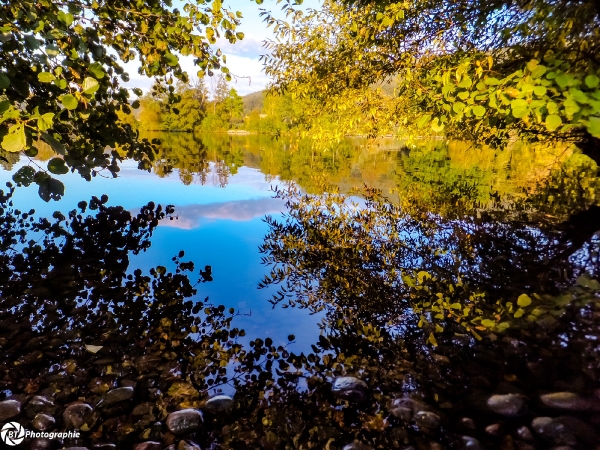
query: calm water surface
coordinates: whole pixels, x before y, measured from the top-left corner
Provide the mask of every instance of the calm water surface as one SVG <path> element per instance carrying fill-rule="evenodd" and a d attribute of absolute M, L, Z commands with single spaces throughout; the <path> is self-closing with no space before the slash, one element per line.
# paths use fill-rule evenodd
<path fill-rule="evenodd" d="M 301 384 L 280 373 L 281 391 L 273 391 L 271 410 L 238 400 L 238 425 L 258 435 L 237 434 L 227 428 L 192 433 L 190 438 L 206 443 L 232 438 L 231 448 L 286 448 L 284 434 L 311 441 L 314 448 L 342 448 L 347 442 L 359 441 L 383 448 L 434 448 L 437 441 L 450 448 L 477 448 L 475 438 L 492 448 L 510 449 L 549 448 L 560 444 L 589 449 L 599 441 L 590 429 L 600 423 L 598 373 L 597 323 L 600 313 L 585 303 L 550 334 L 499 337 L 481 344 L 460 333 L 432 353 L 430 345 L 398 343 L 392 333 L 387 344 L 377 347 L 364 323 L 398 318 L 401 284 L 381 287 L 375 272 L 360 272 L 369 262 L 368 252 L 355 264 L 337 255 L 322 256 L 318 243 L 297 262 L 285 245 L 280 253 L 272 249 L 298 231 L 292 223 L 276 231 L 265 220 L 266 215 L 283 222 L 289 212 L 283 199 L 274 197 L 273 188 L 292 186 L 317 197 L 333 192 L 349 194 L 362 205 L 361 187 L 377 188 L 418 219 L 406 222 L 405 239 L 426 237 L 429 223 L 441 228 L 425 246 L 450 245 L 474 254 L 465 258 L 463 266 L 443 266 L 445 270 L 462 270 L 476 287 L 489 293 L 491 302 L 529 292 L 558 296 L 578 282 L 572 298 L 597 298 L 598 255 L 597 168 L 568 147 L 547 148 L 516 143 L 503 150 L 475 147 L 465 142 L 415 142 L 348 140 L 332 151 L 315 151 L 306 143 L 260 136 L 161 134 L 162 146 L 150 171 L 139 170 L 136 162 L 124 161 L 117 179 L 98 176 L 89 183 L 75 174 L 63 175 L 66 193 L 59 202 L 43 203 L 34 186 L 17 188 L 13 196 L 14 206 L 24 211 L 34 208 L 38 217 L 50 217 L 57 210 L 66 215 L 81 201 L 107 194 L 109 205 L 119 205 L 136 215 L 148 202 L 175 207 L 172 217 L 161 220 L 146 251 L 130 257 L 128 274 L 162 265 L 170 271 L 177 267 L 172 258 L 183 250 L 181 261 L 194 261 L 193 284 L 201 267 L 211 265 L 213 281 L 200 283 L 192 302 L 206 301 L 235 310 L 234 325 L 247 331 L 245 337 L 233 335 L 229 341 L 255 346 L 254 338 L 270 339 L 275 360 L 284 353 L 292 365 L 296 354 L 322 353 L 322 366 Z M 17 349 L 2 361 L 8 374 L 19 364 L 25 385 L 4 381 L 2 395 L 26 405 L 34 394 L 52 397 L 61 404 L 75 401 L 96 402 L 105 422 L 86 416 L 85 421 L 96 428 L 90 442 L 135 442 L 152 439 L 175 445 L 177 441 L 161 424 L 173 410 L 204 405 L 197 394 L 234 393 L 233 388 L 210 389 L 192 376 L 182 381 L 177 378 L 188 369 L 162 361 L 159 383 L 143 357 L 172 360 L 169 352 L 143 354 L 134 359 L 139 376 L 128 375 L 131 365 L 114 362 L 134 358 L 117 345 L 119 331 L 129 340 L 126 307 L 106 310 L 120 319 L 116 342 L 109 337 L 114 330 L 85 340 L 67 330 L 67 342 L 76 342 L 61 353 L 52 348 L 48 357 L 60 361 L 48 368 L 41 364 L 30 340 L 26 314 L 21 344 L 17 330 L 0 337 L 0 348 Z M 125 411 L 123 400 L 114 407 L 102 406 L 111 388 L 135 386 L 137 403 L 154 404 L 139 425 L 112 419 Z M 278 305 L 269 302 L 283 285 L 258 287 L 274 266 L 265 264 L 259 248 L 269 242 L 273 260 L 291 267 L 292 282 Z M 367 401 L 361 386 L 333 401 L 329 388 L 313 387 L 338 375 L 355 375 L 367 380 L 374 397 Z M 337 290 L 331 270 L 338 263 L 351 283 L 363 281 L 367 291 Z M 397 256 L 407 269 L 412 256 L 423 271 L 431 255 L 415 246 L 416 255 Z M 13 172 L 27 162 L 12 159 L 0 173 L 0 182 L 10 181 Z M 178 353 L 179 337 L 160 330 L 171 327 L 159 318 L 158 332 Z M 285 299 L 306 296 L 305 308 L 287 308 Z M 350 307 L 358 315 L 359 325 L 343 317 L 339 307 Z M 539 418 L 546 424 L 530 437 L 523 429 Z M 90 360 L 86 344 L 104 344 L 104 350 Z M 284 388 L 293 385 L 309 397 L 298 399 Z M 551 407 L 539 396 L 558 392 Z M 0 417 L 16 417 L 5 411 L 12 406 L 0 403 Z M 68 285 L 59 283 L 52 295 L 57 299 Z M 64 386 L 62 376 L 69 386 L 88 386 L 88 393 Z M 502 396 L 493 408 L 485 404 L 494 395 Z M 152 320 L 150 311 L 132 321 Z M 327 318 L 331 327 L 323 331 L 318 324 Z M 314 420 L 310 433 L 299 424 Z M 274 348 L 286 345 L 291 334 L 295 341 L 284 350 Z M 41 152 L 37 164 L 51 157 Z M 54 311 L 41 304 L 36 312 Z M 184 322 L 181 329 L 199 331 Z M 407 342 L 411 333 L 407 311 Z M 0 319 L 10 322 L 9 310 Z M 581 352 L 568 354 L 569 345 Z M 144 348 L 138 336 L 134 346 Z M 598 400 L 582 400 L 584 394 Z"/>

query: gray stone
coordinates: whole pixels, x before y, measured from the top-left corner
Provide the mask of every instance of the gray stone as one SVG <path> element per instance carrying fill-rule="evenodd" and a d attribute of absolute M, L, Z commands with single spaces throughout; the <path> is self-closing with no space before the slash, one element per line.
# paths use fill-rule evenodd
<path fill-rule="evenodd" d="M 202 413 L 200 411 L 193 409 L 186 409 L 171 413 L 167 416 L 166 424 L 168 429 L 175 434 L 184 434 L 199 429 L 203 421 Z"/>
<path fill-rule="evenodd" d="M 415 423 L 419 428 L 423 428 L 432 429 L 437 428 L 440 424 L 441 419 L 438 415 L 432 412 L 428 411 L 419 411 L 415 413 L 414 418 Z"/>
<path fill-rule="evenodd" d="M 161 450 L 162 448 L 162 444 L 158 442 L 150 441 L 146 441 L 148 442 L 145 442 L 134 445 L 133 450 Z"/>
<path fill-rule="evenodd" d="M 554 392 L 556 393 L 551 393 L 540 396 L 541 403 L 550 408 L 577 411 L 584 411 L 590 409 L 592 405 L 590 401 L 573 392 Z"/>
<path fill-rule="evenodd" d="M 532 423 L 532 428 L 543 438 L 547 441 L 551 442 L 556 445 L 566 444 L 567 445 L 574 445 L 578 442 L 575 436 L 564 424 L 557 420 L 545 417 L 546 418 L 536 418 Z"/>
<path fill-rule="evenodd" d="M 178 445 L 177 450 L 201 450 L 200 445 L 199 447 L 196 443 L 189 441 L 181 440 Z"/>
<path fill-rule="evenodd" d="M 460 419 L 460 423 L 463 427 L 471 430 L 475 430 L 476 429 L 476 425 L 472 418 L 464 417 Z"/>
<path fill-rule="evenodd" d="M 147 415 L 152 413 L 154 409 L 154 403 L 149 402 L 145 402 L 145 403 L 138 404 L 132 411 L 132 415 L 137 416 L 142 416 Z"/>
<path fill-rule="evenodd" d="M 419 411 L 428 411 L 432 409 L 425 403 L 415 399 L 408 397 L 403 397 L 401 398 L 397 398 L 392 400 L 389 408 L 389 412 L 394 416 L 402 420 L 409 421 L 413 418 L 415 413 Z"/>
<path fill-rule="evenodd" d="M 475 450 L 482 450 L 481 444 L 480 444 L 478 440 L 470 436 L 462 436 L 463 446 L 464 449 Z"/>
<path fill-rule="evenodd" d="M 371 447 L 368 446 L 359 442 L 353 442 L 343 447 L 343 450 L 371 450 Z"/>
<path fill-rule="evenodd" d="M 33 428 L 39 431 L 48 431 L 52 429 L 55 425 L 55 421 L 54 417 L 44 413 L 37 413 L 32 422 Z"/>
<path fill-rule="evenodd" d="M 49 450 L 53 448 L 52 442 L 48 439 L 41 438 L 39 439 L 35 439 L 31 442 L 30 446 L 30 450 Z"/>
<path fill-rule="evenodd" d="M 493 436 L 497 436 L 500 434 L 501 430 L 502 427 L 500 423 L 496 423 L 494 424 L 488 425 L 485 429 L 486 433 L 489 435 Z"/>
<path fill-rule="evenodd" d="M 527 410 L 527 404 L 524 397 L 518 394 L 506 394 L 502 395 L 492 395 L 487 401 L 488 408 L 495 413 L 508 417 L 516 417 L 524 414 Z"/>
<path fill-rule="evenodd" d="M 45 396 L 34 396 L 30 401 L 25 408 L 25 412 L 28 418 L 32 419 L 39 413 L 45 413 L 51 415 L 55 413 L 56 409 L 53 399 Z"/>
<path fill-rule="evenodd" d="M 72 404 L 66 408 L 63 414 L 63 418 L 66 430 L 79 429 L 85 423 L 89 425 L 91 423 L 93 414 L 93 408 L 89 405 L 85 403 L 76 403 Z"/>
<path fill-rule="evenodd" d="M 362 401 L 366 399 L 368 391 L 368 387 L 366 383 L 358 378 L 348 376 L 346 377 L 340 377 L 335 379 L 332 388 L 332 393 L 337 397 L 345 400 L 354 401 Z"/>
<path fill-rule="evenodd" d="M 534 439 L 532 434 L 528 427 L 524 426 L 523 426 L 517 429 L 517 436 L 521 439 L 525 441 L 532 442 Z"/>
<path fill-rule="evenodd" d="M 106 393 L 100 403 L 104 406 L 109 406 L 116 403 L 124 401 L 129 400 L 133 397 L 134 393 L 134 387 L 122 387 L 111 390 Z"/>
<path fill-rule="evenodd" d="M 231 397 L 224 395 L 218 395 L 209 399 L 204 405 L 203 410 L 212 414 L 220 414 L 229 412 L 233 409 L 234 405 L 234 401 Z"/>
<path fill-rule="evenodd" d="M 21 410 L 21 402 L 17 400 L 13 399 L 8 399 L 0 402 L 0 421 L 5 421 L 14 417 L 20 414 Z"/>
<path fill-rule="evenodd" d="M 536 433 L 542 435 L 545 427 L 547 425 L 554 420 L 550 417 L 537 417 L 532 420 L 531 426 Z"/>

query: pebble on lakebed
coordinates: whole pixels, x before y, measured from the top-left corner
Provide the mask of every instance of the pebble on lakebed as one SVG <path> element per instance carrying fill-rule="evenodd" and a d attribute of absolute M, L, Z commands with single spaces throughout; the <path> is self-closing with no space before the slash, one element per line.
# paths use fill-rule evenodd
<path fill-rule="evenodd" d="M 344 400 L 359 402 L 365 400 L 367 397 L 368 391 L 368 387 L 365 382 L 355 377 L 347 376 L 341 377 L 335 379 L 332 386 L 332 393 L 337 397 Z"/>
<path fill-rule="evenodd" d="M 517 394 L 506 394 L 502 395 L 492 395 L 487 401 L 488 408 L 493 412 L 508 417 L 515 417 L 523 415 L 527 410 L 527 404 L 524 396 Z"/>
<path fill-rule="evenodd" d="M 213 414 L 221 414 L 229 412 L 234 408 L 234 400 L 230 397 L 226 395 L 217 395 L 207 400 L 205 404 L 202 409 L 206 412 Z"/>
<path fill-rule="evenodd" d="M 200 411 L 193 409 L 186 409 L 178 411 L 169 414 L 166 421 L 167 428 L 173 433 L 177 435 L 187 433 L 198 430 L 203 422 L 203 417 Z"/>

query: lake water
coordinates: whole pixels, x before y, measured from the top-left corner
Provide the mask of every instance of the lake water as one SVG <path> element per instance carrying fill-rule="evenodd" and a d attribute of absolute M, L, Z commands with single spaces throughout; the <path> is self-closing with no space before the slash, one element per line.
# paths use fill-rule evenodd
<path fill-rule="evenodd" d="M 505 149 L 478 148 L 464 142 L 400 142 L 386 139 L 374 143 L 350 138 L 333 151 L 315 151 L 306 143 L 264 136 L 161 134 L 162 146 L 149 172 L 138 169 L 138 162 L 123 160 L 117 179 L 101 174 L 88 183 L 74 173 L 62 176 L 67 191 L 59 202 L 43 203 L 34 187 L 18 187 L 13 197 L 14 206 L 22 210 L 35 209 L 38 217 L 50 217 L 57 210 L 66 215 L 81 201 L 107 194 L 109 205 L 118 205 L 136 215 L 147 202 L 174 206 L 173 219 L 163 219 L 150 237 L 151 245 L 145 252 L 131 256 L 127 273 L 140 268 L 144 273 L 161 264 L 174 271 L 173 257 L 182 249 L 185 253 L 181 260 L 195 262 L 194 282 L 201 267 L 212 266 L 212 281 L 199 284 L 192 302 L 203 301 L 235 309 L 234 326 L 245 329 L 247 337 L 237 340 L 245 345 L 258 336 L 272 339 L 274 347 L 287 345 L 289 334 L 295 337 L 288 351 L 309 354 L 323 332 L 318 323 L 337 314 L 326 308 L 283 308 L 285 302 L 274 306 L 269 302 L 281 286 L 258 287 L 274 267 L 260 261 L 265 255 L 258 251 L 273 228 L 264 220 L 266 215 L 285 223 L 286 201 L 274 196 L 273 187 L 297 186 L 301 192 L 316 195 L 336 191 L 348 194 L 362 206 L 362 187 L 376 188 L 407 211 L 418 210 L 430 222 L 460 229 L 462 234 L 473 232 L 471 247 L 478 247 L 478 253 L 463 264 L 475 266 L 473 284 L 490 291 L 492 300 L 531 291 L 555 295 L 571 286 L 583 274 L 597 278 L 597 254 L 593 250 L 598 224 L 583 213 L 596 203 L 596 190 L 600 185 L 590 162 L 566 147 L 547 148 L 516 143 Z M 450 418 L 443 434 L 454 426 L 484 442 L 496 442 L 493 448 L 515 448 L 515 439 L 533 448 L 562 444 L 580 448 L 596 444 L 595 437 L 587 439 L 580 437 L 598 419 L 597 408 L 581 403 L 578 396 L 571 407 L 552 412 L 552 417 L 569 412 L 571 434 L 553 429 L 540 438 L 515 437 L 518 429 L 545 411 L 541 411 L 506 413 L 500 421 L 488 417 L 475 430 Z M 525 388 L 527 377 L 522 360 L 496 373 L 474 375 L 475 391 L 509 396 L 502 401 L 512 402 L 556 390 L 577 395 L 592 392 L 598 381 L 584 379 L 585 370 L 563 377 L 546 372 Z M 344 439 L 375 442 L 374 432 L 389 433 L 387 422 L 377 422 L 383 404 L 381 400 L 361 433 L 344 428 Z M 436 424 L 426 424 L 427 417 L 408 428 L 425 437 L 426 445 L 417 439 L 417 447 L 424 448 L 438 440 L 454 449 L 452 438 L 441 438 Z M 442 409 L 460 405 L 461 414 L 473 416 L 477 400 L 465 407 L 461 401 L 448 393 L 446 402 L 439 400 Z M 360 318 L 384 316 L 395 303 L 388 292 L 389 305 L 366 312 L 358 308 Z M 40 394 L 33 386 L 22 391 L 6 382 L 4 386 L 6 396 Z M 3 185 L 25 161 L 6 163 L 0 177 Z M 575 239 L 564 225 L 572 217 L 578 217 Z M 460 366 L 447 370 L 451 380 L 463 379 Z M 345 303 L 333 287 L 320 299 L 327 304 L 329 292 L 341 304 Z M 393 436 L 385 442 L 413 442 L 409 435 Z M 32 386 L 42 385 L 33 372 L 47 369 L 33 369 L 30 375 Z M 326 276 L 317 275 L 310 283 L 325 285 Z M 443 396 L 440 386 L 423 395 Z M 595 365 L 598 349 L 586 356 Z M 111 386 L 129 386 L 126 376 L 127 383 L 114 379 Z M 404 374 L 404 393 L 412 385 Z M 197 441 L 209 442 L 212 435 L 202 435 Z M 483 431 L 497 422 L 499 431 Z M 280 442 L 260 448 L 284 448 Z M 329 267 L 317 267 L 315 274 L 325 273 Z M 508 347 L 517 349 L 520 344 L 507 340 Z M 416 260 L 424 266 L 428 259 L 421 255 Z M 449 357 L 436 355 L 442 366 Z M 556 261 L 552 267 L 535 261 Z M 102 343 L 98 336 L 85 344 Z M 0 342 L 9 349 L 10 338 Z M 420 230 L 409 236 L 426 236 Z M 326 434 L 315 441 L 327 442 Z M 232 387 L 222 391 L 234 395 Z M 396 409 L 393 417 L 404 417 Z M 346 424 L 354 422 L 347 413 Z M 352 373 L 369 373 L 363 368 Z M 465 356 L 459 349 L 456 359 Z M 570 379 L 575 387 L 564 385 Z M 3 365 L 12 363 L 6 356 Z M 118 313 L 118 305 L 109 310 Z M 76 400 L 75 392 L 67 399 Z M 433 358 L 426 350 L 422 355 Z M 592 332 L 591 342 L 598 337 Z"/>

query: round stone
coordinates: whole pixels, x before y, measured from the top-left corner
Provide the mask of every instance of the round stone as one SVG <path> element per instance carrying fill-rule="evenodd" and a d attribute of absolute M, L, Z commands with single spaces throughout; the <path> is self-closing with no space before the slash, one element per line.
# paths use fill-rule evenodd
<path fill-rule="evenodd" d="M 93 413 L 93 408 L 89 405 L 85 403 L 76 403 L 71 405 L 66 408 L 63 414 L 63 418 L 66 430 L 78 429 L 82 427 L 84 423 L 90 424 L 92 419 Z"/>
<path fill-rule="evenodd" d="M 231 397 L 224 395 L 218 395 L 208 399 L 204 406 L 203 410 L 212 414 L 218 414 L 230 412 L 234 406 L 234 401 Z"/>
<path fill-rule="evenodd" d="M 550 408 L 577 411 L 584 411 L 590 409 L 590 402 L 578 394 L 571 392 L 554 392 L 556 393 L 551 393 L 540 396 L 541 403 Z"/>
<path fill-rule="evenodd" d="M 353 401 L 361 401 L 366 399 L 368 391 L 368 387 L 365 382 L 355 377 L 346 376 L 348 377 L 340 377 L 335 379 L 332 388 L 332 392 L 335 396 L 344 400 Z"/>
<path fill-rule="evenodd" d="M 114 389 L 106 393 L 104 397 L 101 402 L 103 406 L 108 406 L 120 402 L 124 401 L 129 400 L 133 397 L 134 393 L 134 388 L 129 386 L 127 387 L 122 387 Z"/>
<path fill-rule="evenodd" d="M 462 436 L 463 446 L 464 449 L 475 450 L 482 450 L 481 444 L 480 444 L 478 440 L 470 436 Z"/>
<path fill-rule="evenodd" d="M 0 421 L 5 421 L 14 417 L 20 414 L 21 410 L 21 402 L 17 400 L 13 399 L 8 399 L 0 402 Z"/>
<path fill-rule="evenodd" d="M 175 434 L 184 434 L 199 429 L 203 421 L 202 413 L 200 411 L 193 409 L 186 409 L 171 413 L 167 416 L 166 424 L 168 429 Z"/>
<path fill-rule="evenodd" d="M 343 450 L 371 450 L 371 447 L 368 446 L 359 442 L 353 442 L 343 447 Z"/>
<path fill-rule="evenodd" d="M 201 450 L 200 445 L 199 447 L 196 443 L 189 441 L 181 440 L 178 445 L 177 450 Z"/>
<path fill-rule="evenodd" d="M 47 431 L 52 429 L 55 425 L 55 421 L 54 417 L 44 413 L 37 413 L 32 422 L 32 427 L 39 431 Z"/>
<path fill-rule="evenodd" d="M 134 445 L 133 450 L 161 450 L 163 445 L 159 442 L 152 441 L 148 441 L 146 442 L 145 442 Z"/>
<path fill-rule="evenodd" d="M 56 408 L 54 402 L 51 398 L 43 396 L 34 396 L 25 408 L 25 412 L 28 417 L 32 419 L 39 413 L 53 414 Z"/>
<path fill-rule="evenodd" d="M 409 421 L 414 417 L 415 412 L 420 411 L 427 411 L 431 409 L 427 404 L 418 400 L 408 397 L 404 397 L 402 398 L 397 398 L 392 400 L 389 410 L 392 415 L 402 420 Z"/>
<path fill-rule="evenodd" d="M 487 401 L 487 405 L 490 410 L 498 414 L 509 417 L 516 417 L 524 414 L 527 410 L 527 406 L 524 396 L 517 394 L 505 394 L 503 395 L 492 395 Z"/>
<path fill-rule="evenodd" d="M 521 427 L 517 429 L 517 434 L 519 437 L 525 441 L 529 441 L 530 443 L 534 439 L 532 434 L 528 427 L 524 426 Z"/>
<path fill-rule="evenodd" d="M 432 429 L 437 428 L 440 424 L 441 419 L 438 415 L 432 412 L 428 411 L 419 411 L 415 413 L 414 418 L 415 423 L 419 428 L 423 428 Z"/>

